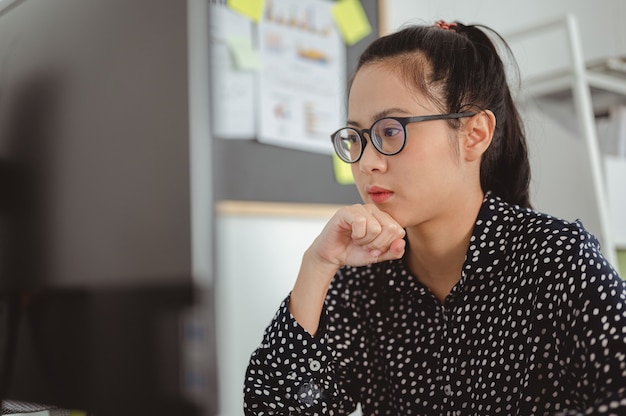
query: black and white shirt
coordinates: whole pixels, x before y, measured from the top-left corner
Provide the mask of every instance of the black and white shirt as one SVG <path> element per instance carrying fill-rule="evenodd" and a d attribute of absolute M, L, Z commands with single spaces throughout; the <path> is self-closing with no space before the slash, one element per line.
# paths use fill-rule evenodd
<path fill-rule="evenodd" d="M 312 337 L 289 315 L 287 298 L 266 330 L 261 346 L 252 354 L 245 380 L 245 411 L 247 415 L 347 415 L 360 403 L 363 415 L 449 415 L 626 414 L 626 293 L 622 280 L 601 254 L 597 240 L 578 223 L 572 223 L 505 203 L 488 193 L 477 218 L 460 280 L 442 305 L 412 274 L 402 259 L 357 268 L 343 267 L 332 282 L 317 335 Z"/>

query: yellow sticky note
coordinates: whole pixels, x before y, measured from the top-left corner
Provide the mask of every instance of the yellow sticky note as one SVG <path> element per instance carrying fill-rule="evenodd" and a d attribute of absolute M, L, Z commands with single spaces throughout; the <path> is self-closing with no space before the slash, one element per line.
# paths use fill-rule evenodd
<path fill-rule="evenodd" d="M 235 36 L 227 38 L 227 44 L 234 61 L 236 69 L 249 70 L 255 70 L 259 69 L 261 65 L 258 51 L 253 46 L 250 37 L 246 36 Z"/>
<path fill-rule="evenodd" d="M 354 184 L 354 179 L 352 174 L 351 165 L 343 161 L 335 154 L 333 154 L 333 165 L 335 177 L 336 182 L 343 185 Z"/>
<path fill-rule="evenodd" d="M 332 13 L 336 23 L 347 45 L 353 45 L 371 33 L 372 29 L 365 12 L 359 0 L 340 0 L 332 8 Z"/>
<path fill-rule="evenodd" d="M 227 0 L 227 6 L 233 10 L 249 18 L 253 21 L 257 23 L 260 21 L 263 13 L 265 0 Z"/>
<path fill-rule="evenodd" d="M 622 278 L 626 280 L 626 250 L 619 250 L 618 253 L 618 270 Z"/>

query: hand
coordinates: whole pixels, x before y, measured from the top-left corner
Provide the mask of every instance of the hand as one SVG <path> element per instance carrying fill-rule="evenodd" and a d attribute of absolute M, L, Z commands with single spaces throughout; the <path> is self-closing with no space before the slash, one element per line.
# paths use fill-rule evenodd
<path fill-rule="evenodd" d="M 404 253 L 405 245 L 404 237 L 406 232 L 391 216 L 372 204 L 348 206 L 338 210 L 328 223 L 309 249 L 309 254 L 313 255 L 320 261 L 340 267 L 345 265 L 354 266 L 360 266 L 382 261 L 401 258 Z"/>
<path fill-rule="evenodd" d="M 403 257 L 405 247 L 405 231 L 391 216 L 370 204 L 348 206 L 337 211 L 304 255 L 299 274 L 291 294 L 289 308 L 291 313 L 304 329 L 314 335 L 317 331 L 327 290 L 337 270 L 343 265 L 359 266 Z"/>

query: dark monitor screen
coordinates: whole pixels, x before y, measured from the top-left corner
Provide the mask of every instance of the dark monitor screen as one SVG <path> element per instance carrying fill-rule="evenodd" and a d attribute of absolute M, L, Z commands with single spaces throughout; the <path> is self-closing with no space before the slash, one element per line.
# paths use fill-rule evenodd
<path fill-rule="evenodd" d="M 208 414 L 186 392 L 185 381 L 194 380 L 194 389 L 212 394 L 203 375 L 186 374 L 185 353 L 190 310 L 209 310 L 206 292 L 199 296 L 192 277 L 187 2 L 164 0 L 6 0 L 0 3 L 0 332 L 0 398 L 35 402 L 94 411 L 99 415 Z"/>
<path fill-rule="evenodd" d="M 181 384 L 181 374 L 189 363 L 185 363 L 185 345 L 195 341 L 189 339 L 185 342 L 185 332 L 194 323 L 182 321 L 181 307 L 192 303 L 192 292 L 169 287 L 160 289 L 97 291 L 70 290 L 23 293 L 17 298 L 11 299 L 11 326 L 3 330 L 14 342 L 5 353 L 5 359 L 11 362 L 3 365 L 3 396 L 5 400 L 71 410 L 80 410 L 96 415 L 200 415 L 209 414 L 202 396 L 199 401 L 191 392 L 184 391 Z M 206 394 L 204 398 L 209 398 L 208 386 L 205 382 Z"/>

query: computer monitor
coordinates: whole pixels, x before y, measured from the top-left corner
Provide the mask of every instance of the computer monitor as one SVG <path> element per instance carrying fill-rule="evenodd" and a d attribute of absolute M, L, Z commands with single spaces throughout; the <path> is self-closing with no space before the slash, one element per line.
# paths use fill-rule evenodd
<path fill-rule="evenodd" d="M 193 201 L 190 113 L 188 2 L 166 0 L 2 0 L 0 10 L 0 398 L 83 410 L 100 415 L 207 415 L 216 410 L 210 285 L 199 284 L 195 271 Z"/>

